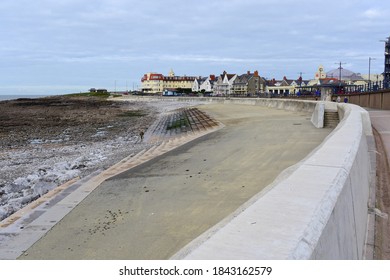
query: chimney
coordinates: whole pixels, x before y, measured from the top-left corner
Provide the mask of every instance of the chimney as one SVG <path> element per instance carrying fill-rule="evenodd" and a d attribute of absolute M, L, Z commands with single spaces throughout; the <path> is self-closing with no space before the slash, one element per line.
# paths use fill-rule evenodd
<path fill-rule="evenodd" d="M 250 71 L 248 69 L 247 74 L 248 75 L 250 75 Z"/>
<path fill-rule="evenodd" d="M 259 76 L 257 69 L 255 72 L 254 70 L 254 76 L 257 77 Z"/>

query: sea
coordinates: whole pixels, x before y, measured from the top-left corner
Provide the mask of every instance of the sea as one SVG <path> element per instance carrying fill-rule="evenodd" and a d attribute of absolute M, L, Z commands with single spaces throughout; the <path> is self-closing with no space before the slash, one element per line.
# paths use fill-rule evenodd
<path fill-rule="evenodd" d="M 9 100 L 14 100 L 20 98 L 37 98 L 49 96 L 50 95 L 20 95 L 14 94 L 16 95 L 0 95 L 0 101 Z"/>

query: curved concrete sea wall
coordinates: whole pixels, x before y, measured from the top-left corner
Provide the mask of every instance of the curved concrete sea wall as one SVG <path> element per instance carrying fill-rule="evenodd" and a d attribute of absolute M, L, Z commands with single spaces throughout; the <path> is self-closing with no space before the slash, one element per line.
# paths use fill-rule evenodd
<path fill-rule="evenodd" d="M 296 111 L 313 112 L 312 122 L 326 110 L 337 110 L 341 120 L 339 124 L 323 143 L 302 161 L 286 170 L 269 186 L 224 220 L 193 241 L 171 258 L 176 259 L 348 259 L 365 259 L 367 254 L 366 244 L 370 227 L 369 216 L 370 188 L 373 188 L 375 180 L 375 147 L 368 112 L 355 105 L 341 103 L 269 99 L 223 99 L 203 98 L 203 101 L 256 105 Z"/>
<path fill-rule="evenodd" d="M 273 108 L 280 109 L 295 111 L 299 111 L 314 112 L 317 102 L 313 101 L 292 100 L 282 99 L 256 98 L 227 98 L 205 97 L 181 97 L 143 96 L 129 96 L 121 98 L 122 100 L 131 99 L 129 100 L 151 101 L 149 102 L 158 101 L 165 101 L 180 102 L 197 103 L 201 102 L 210 103 L 229 103 L 236 104 L 255 105 Z"/>
<path fill-rule="evenodd" d="M 337 111 L 341 122 L 318 148 L 299 163 L 282 172 L 275 181 L 232 214 L 189 244 L 172 257 L 172 259 L 347 259 L 372 258 L 373 230 L 374 215 L 369 213 L 375 206 L 375 144 L 368 112 L 356 105 L 343 103 L 269 99 L 182 98 L 170 97 L 165 100 L 194 102 L 198 101 L 255 105 L 295 111 L 303 111 L 312 113 L 312 123 L 320 129 L 323 125 L 325 111 Z"/>

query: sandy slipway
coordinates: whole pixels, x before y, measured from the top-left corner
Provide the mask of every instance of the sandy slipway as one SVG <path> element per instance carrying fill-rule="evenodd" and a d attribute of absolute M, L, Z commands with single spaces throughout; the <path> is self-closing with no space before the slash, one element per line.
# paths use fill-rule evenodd
<path fill-rule="evenodd" d="M 74 178 L 84 177 L 98 170 L 103 170 L 116 163 L 125 157 L 136 154 L 140 151 L 153 145 L 140 140 L 140 131 L 145 131 L 165 112 L 185 106 L 187 104 L 177 103 L 155 102 L 151 103 L 137 102 L 116 102 L 98 98 L 84 97 L 57 96 L 48 98 L 32 99 L 23 99 L 0 102 L 0 221 L 56 187 Z"/>

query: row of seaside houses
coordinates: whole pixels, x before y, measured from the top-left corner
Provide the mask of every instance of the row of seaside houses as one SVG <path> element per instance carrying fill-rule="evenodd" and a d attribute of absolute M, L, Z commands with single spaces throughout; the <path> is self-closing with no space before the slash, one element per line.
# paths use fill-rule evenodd
<path fill-rule="evenodd" d="M 225 71 L 218 76 L 212 75 L 206 77 L 184 76 L 176 76 L 172 69 L 167 76 L 157 73 L 148 73 L 143 76 L 141 80 L 143 93 L 152 94 L 160 94 L 166 91 L 179 91 L 185 89 L 195 92 L 209 93 L 215 96 L 224 96 L 231 95 L 240 96 L 257 95 L 265 92 L 273 94 L 285 94 L 296 93 L 299 89 L 299 87 L 307 85 L 308 81 L 305 81 L 300 78 L 296 80 L 290 80 L 285 77 L 281 80 L 272 79 L 267 81 L 265 78 L 260 76 L 258 71 L 250 72 L 240 75 L 234 74 L 230 74 Z"/>
<path fill-rule="evenodd" d="M 385 67 L 383 73 L 371 75 L 370 70 L 367 78 L 362 76 L 360 73 L 355 73 L 341 67 L 341 61 L 339 68 L 326 72 L 324 71 L 324 67 L 320 64 L 313 80 L 303 80 L 301 76 L 296 80 L 290 80 L 285 77 L 281 80 L 274 80 L 276 79 L 267 80 L 259 75 L 258 71 L 251 72 L 249 71 L 245 74 L 240 75 L 234 74 L 228 74 L 225 70 L 220 76 L 211 75 L 206 78 L 190 76 L 176 76 L 172 69 L 167 76 L 156 73 L 148 73 L 143 76 L 141 80 L 143 93 L 158 94 L 168 90 L 181 90 L 185 89 L 195 92 L 203 92 L 215 95 L 254 95 L 264 93 L 283 95 L 295 94 L 301 90 L 301 87 L 310 86 L 315 84 L 319 85 L 324 84 L 333 84 L 343 82 L 348 85 L 359 86 L 368 86 L 368 89 L 381 85 L 385 88 L 390 88 L 390 36 L 385 42 Z"/>
<path fill-rule="evenodd" d="M 305 92 L 305 87 L 309 88 L 315 85 L 326 85 L 330 86 L 338 84 L 361 87 L 365 86 L 372 87 L 383 85 L 386 79 L 383 74 L 374 74 L 368 75 L 368 77 L 341 67 L 325 72 L 323 66 L 319 65 L 318 69 L 314 76 L 314 79 L 308 80 L 303 80 L 301 76 L 297 79 L 289 79 L 284 76 L 282 80 L 268 79 L 260 76 L 258 71 L 253 72 L 248 71 L 244 74 L 230 74 L 225 71 L 219 75 L 210 75 L 207 77 L 183 76 L 176 76 L 172 69 L 167 76 L 156 73 L 148 73 L 143 76 L 141 80 L 143 93 L 150 94 L 162 94 L 168 91 L 172 93 L 177 92 L 191 92 L 207 93 L 214 96 L 256 96 L 265 93 L 275 95 L 284 95 L 297 94 L 300 92 Z"/>

